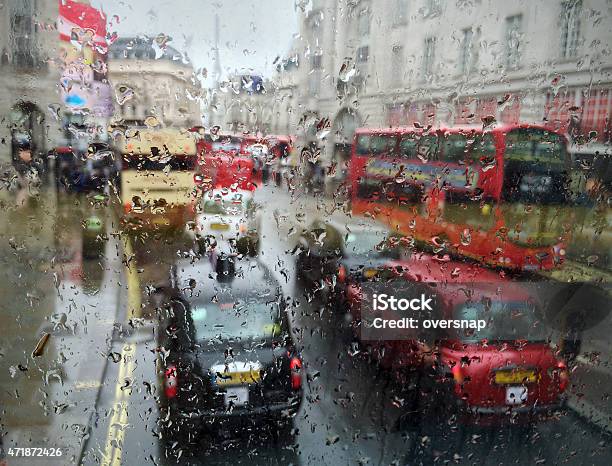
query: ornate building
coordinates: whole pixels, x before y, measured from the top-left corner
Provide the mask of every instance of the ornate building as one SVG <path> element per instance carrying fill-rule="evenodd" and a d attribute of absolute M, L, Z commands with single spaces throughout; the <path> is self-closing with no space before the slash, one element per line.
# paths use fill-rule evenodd
<path fill-rule="evenodd" d="M 116 100 L 114 120 L 121 120 L 129 124 L 143 124 L 147 116 L 156 116 L 165 126 L 188 127 L 201 124 L 202 120 L 200 104 L 202 95 L 202 89 L 192 66 L 185 56 L 167 44 L 168 38 L 162 35 L 153 39 L 137 38 L 120 38 L 111 45 L 108 60 L 108 70 L 109 78 L 114 90 Z"/>

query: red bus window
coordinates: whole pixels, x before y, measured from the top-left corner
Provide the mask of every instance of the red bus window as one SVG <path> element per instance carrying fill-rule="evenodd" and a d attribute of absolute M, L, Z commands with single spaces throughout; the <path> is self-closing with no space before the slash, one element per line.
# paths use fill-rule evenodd
<path fill-rule="evenodd" d="M 492 135 L 487 133 L 476 137 L 472 146 L 469 156 L 472 162 L 481 164 L 484 166 L 494 163 L 496 154 L 495 143 Z"/>
<path fill-rule="evenodd" d="M 360 155 L 383 154 L 387 153 L 390 154 L 395 151 L 396 137 L 392 135 L 362 135 L 358 137 L 357 144 L 357 154 Z"/>
<path fill-rule="evenodd" d="M 371 136 L 369 135 L 361 135 L 357 137 L 356 152 L 359 155 L 368 155 L 369 153 L 370 142 Z"/>
<path fill-rule="evenodd" d="M 544 130 L 531 128 L 515 129 L 506 134 L 506 140 L 505 159 L 509 160 L 529 162 L 541 162 L 564 164 L 566 163 L 566 154 L 565 145 L 561 136 L 555 133 Z"/>
<path fill-rule="evenodd" d="M 424 162 L 432 161 L 436 161 L 438 158 L 438 153 L 439 139 L 437 135 L 427 135 L 421 137 L 418 143 L 417 148 L 417 155 L 419 159 Z"/>
<path fill-rule="evenodd" d="M 417 135 L 413 134 L 407 134 L 403 135 L 400 141 L 400 155 L 407 158 L 412 159 L 417 159 L 417 148 L 419 140 Z"/>
<path fill-rule="evenodd" d="M 462 163 L 466 159 L 468 143 L 468 137 L 464 134 L 447 134 L 444 138 L 442 145 L 442 149 L 441 160 L 453 163 Z"/>

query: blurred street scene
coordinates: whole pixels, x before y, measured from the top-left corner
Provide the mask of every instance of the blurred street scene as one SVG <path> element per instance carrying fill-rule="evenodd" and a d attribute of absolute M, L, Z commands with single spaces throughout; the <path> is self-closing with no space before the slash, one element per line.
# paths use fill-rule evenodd
<path fill-rule="evenodd" d="M 0 345 L 0 464 L 437 464 L 609 464 L 612 460 L 612 305 L 611 155 L 612 147 L 612 4 L 605 0 L 522 1 L 458 0 L 354 0 L 122 2 L 111 0 L 8 0 L 0 3 L 0 312 L 3 330 Z M 414 304 L 380 309 L 374 304 L 383 293 Z M 416 317 L 419 327 L 403 326 Z"/>

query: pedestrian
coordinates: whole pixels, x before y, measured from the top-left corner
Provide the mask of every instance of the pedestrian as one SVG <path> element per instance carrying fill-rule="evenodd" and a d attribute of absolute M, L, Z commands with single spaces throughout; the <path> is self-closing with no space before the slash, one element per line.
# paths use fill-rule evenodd
<path fill-rule="evenodd" d="M 27 134 L 21 133 L 13 133 L 12 149 L 13 153 L 12 161 L 18 177 L 18 189 L 16 199 L 17 205 L 23 205 L 27 199 L 38 195 L 41 182 L 40 175 L 40 168 L 37 164 L 32 151 L 31 137 Z"/>

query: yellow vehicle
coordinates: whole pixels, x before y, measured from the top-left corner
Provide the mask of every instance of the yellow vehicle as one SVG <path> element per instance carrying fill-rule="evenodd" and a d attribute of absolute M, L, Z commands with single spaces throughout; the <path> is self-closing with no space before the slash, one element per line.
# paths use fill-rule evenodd
<path fill-rule="evenodd" d="M 153 129 L 145 127 L 133 127 L 126 130 L 116 143 L 122 155 L 121 193 L 126 223 L 132 223 L 140 226 L 161 227 L 165 226 L 182 227 L 187 220 L 187 211 L 193 200 L 194 186 L 193 178 L 197 163 L 197 154 L 194 134 L 188 130 L 168 129 Z"/>

